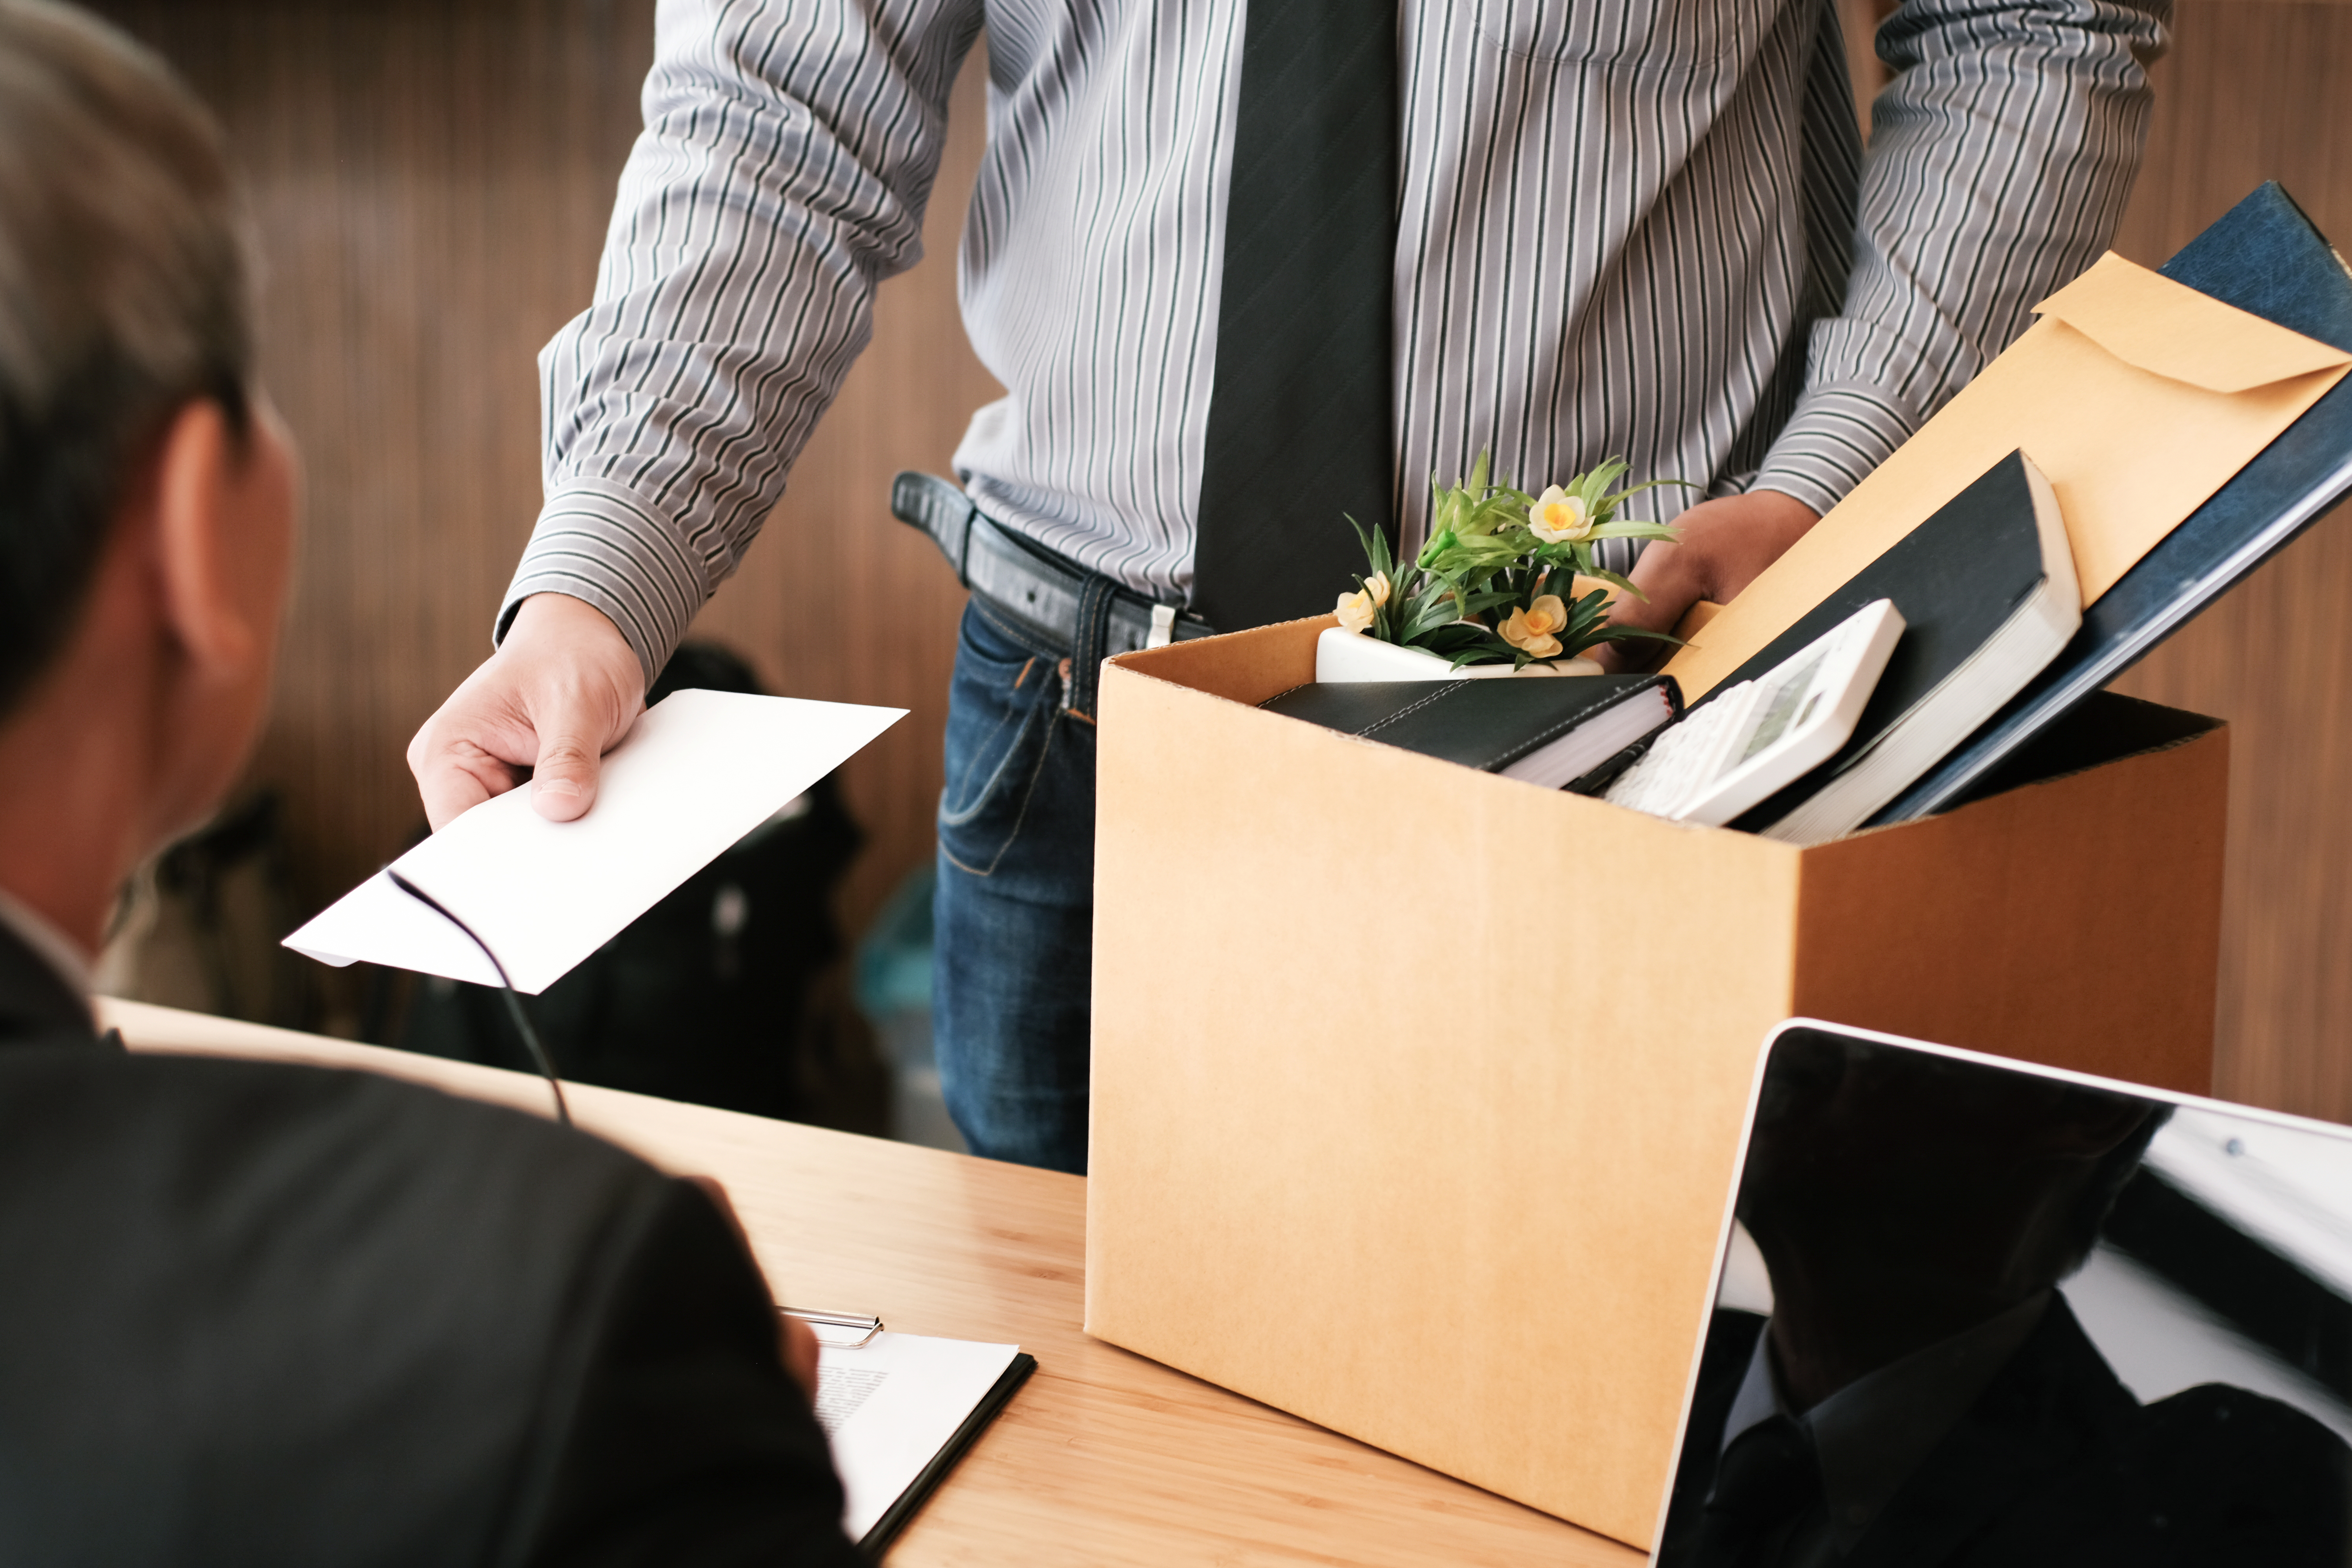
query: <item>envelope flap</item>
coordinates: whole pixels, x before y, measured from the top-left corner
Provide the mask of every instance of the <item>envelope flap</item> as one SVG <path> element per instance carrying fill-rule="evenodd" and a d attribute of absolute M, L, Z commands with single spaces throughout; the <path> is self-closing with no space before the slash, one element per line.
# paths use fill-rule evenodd
<path fill-rule="evenodd" d="M 2352 363 L 2352 355 L 2177 283 L 2110 252 L 2070 284 L 2035 306 L 2036 313 L 2063 321 L 2124 362 L 2147 372 L 2218 393 L 2232 394 Z"/>

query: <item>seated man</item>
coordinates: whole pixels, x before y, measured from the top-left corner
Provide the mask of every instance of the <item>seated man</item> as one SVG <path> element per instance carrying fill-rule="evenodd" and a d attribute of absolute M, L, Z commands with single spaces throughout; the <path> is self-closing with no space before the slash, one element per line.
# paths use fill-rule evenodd
<path fill-rule="evenodd" d="M 592 1138 L 522 1115 L 362 1075 L 220 1060 L 135 1058 L 94 1037 L 85 973 L 116 889 L 137 860 L 202 818 L 237 774 L 263 710 L 291 546 L 296 477 L 284 432 L 254 387 L 247 272 L 238 207 L 215 126 L 159 64 L 80 15 L 37 0 L 0 0 L 0 1563 L 855 1563 L 837 1523 L 842 1496 L 806 1394 L 814 1346 L 787 1372 L 768 1291 L 721 1211 L 699 1190 Z"/>

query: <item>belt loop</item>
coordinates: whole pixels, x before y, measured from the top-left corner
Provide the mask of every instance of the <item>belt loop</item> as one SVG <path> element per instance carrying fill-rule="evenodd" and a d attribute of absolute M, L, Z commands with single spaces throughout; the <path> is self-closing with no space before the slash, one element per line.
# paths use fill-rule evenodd
<path fill-rule="evenodd" d="M 1064 710 L 1090 723 L 1095 721 L 1094 709 L 1100 665 L 1105 656 L 1111 608 L 1120 588 L 1114 581 L 1098 574 L 1088 575 L 1081 588 L 1074 630 L 1071 673 L 1064 687 Z"/>
<path fill-rule="evenodd" d="M 960 497 L 964 502 L 960 531 L 953 557 L 960 584 L 968 588 L 970 584 L 968 563 L 970 546 L 975 521 L 981 515 L 979 507 L 967 497 Z"/>
<path fill-rule="evenodd" d="M 980 507 L 963 490 L 943 479 L 911 469 L 895 476 L 891 491 L 891 510 L 895 517 L 931 537 L 956 571 L 960 584 L 970 588 L 969 554 L 975 521 L 982 516 Z"/>

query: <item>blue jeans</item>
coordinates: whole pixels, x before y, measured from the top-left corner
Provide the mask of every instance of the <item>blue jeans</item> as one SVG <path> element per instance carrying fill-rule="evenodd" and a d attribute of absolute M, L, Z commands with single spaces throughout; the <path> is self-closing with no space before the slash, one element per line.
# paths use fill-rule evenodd
<path fill-rule="evenodd" d="M 1089 1027 L 1096 750 L 1093 724 L 1063 710 L 1063 651 L 1039 646 L 974 600 L 964 612 L 949 705 L 935 902 L 933 1033 L 943 1093 L 950 1112 L 972 1151 L 982 1156 L 1084 1173 L 1087 1151 Z"/>

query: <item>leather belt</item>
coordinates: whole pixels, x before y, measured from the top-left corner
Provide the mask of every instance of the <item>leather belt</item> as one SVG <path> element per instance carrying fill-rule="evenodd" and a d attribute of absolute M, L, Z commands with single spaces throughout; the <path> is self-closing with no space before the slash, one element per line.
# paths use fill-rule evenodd
<path fill-rule="evenodd" d="M 1158 604 L 1020 538 L 992 521 L 957 486 L 931 475 L 910 471 L 896 476 L 890 507 L 896 518 L 927 533 L 938 544 L 965 586 L 1044 644 L 1057 650 L 1076 650 L 1082 643 L 1091 643 L 1087 669 L 1111 655 L 1213 635 L 1208 624 L 1173 605 Z"/>

